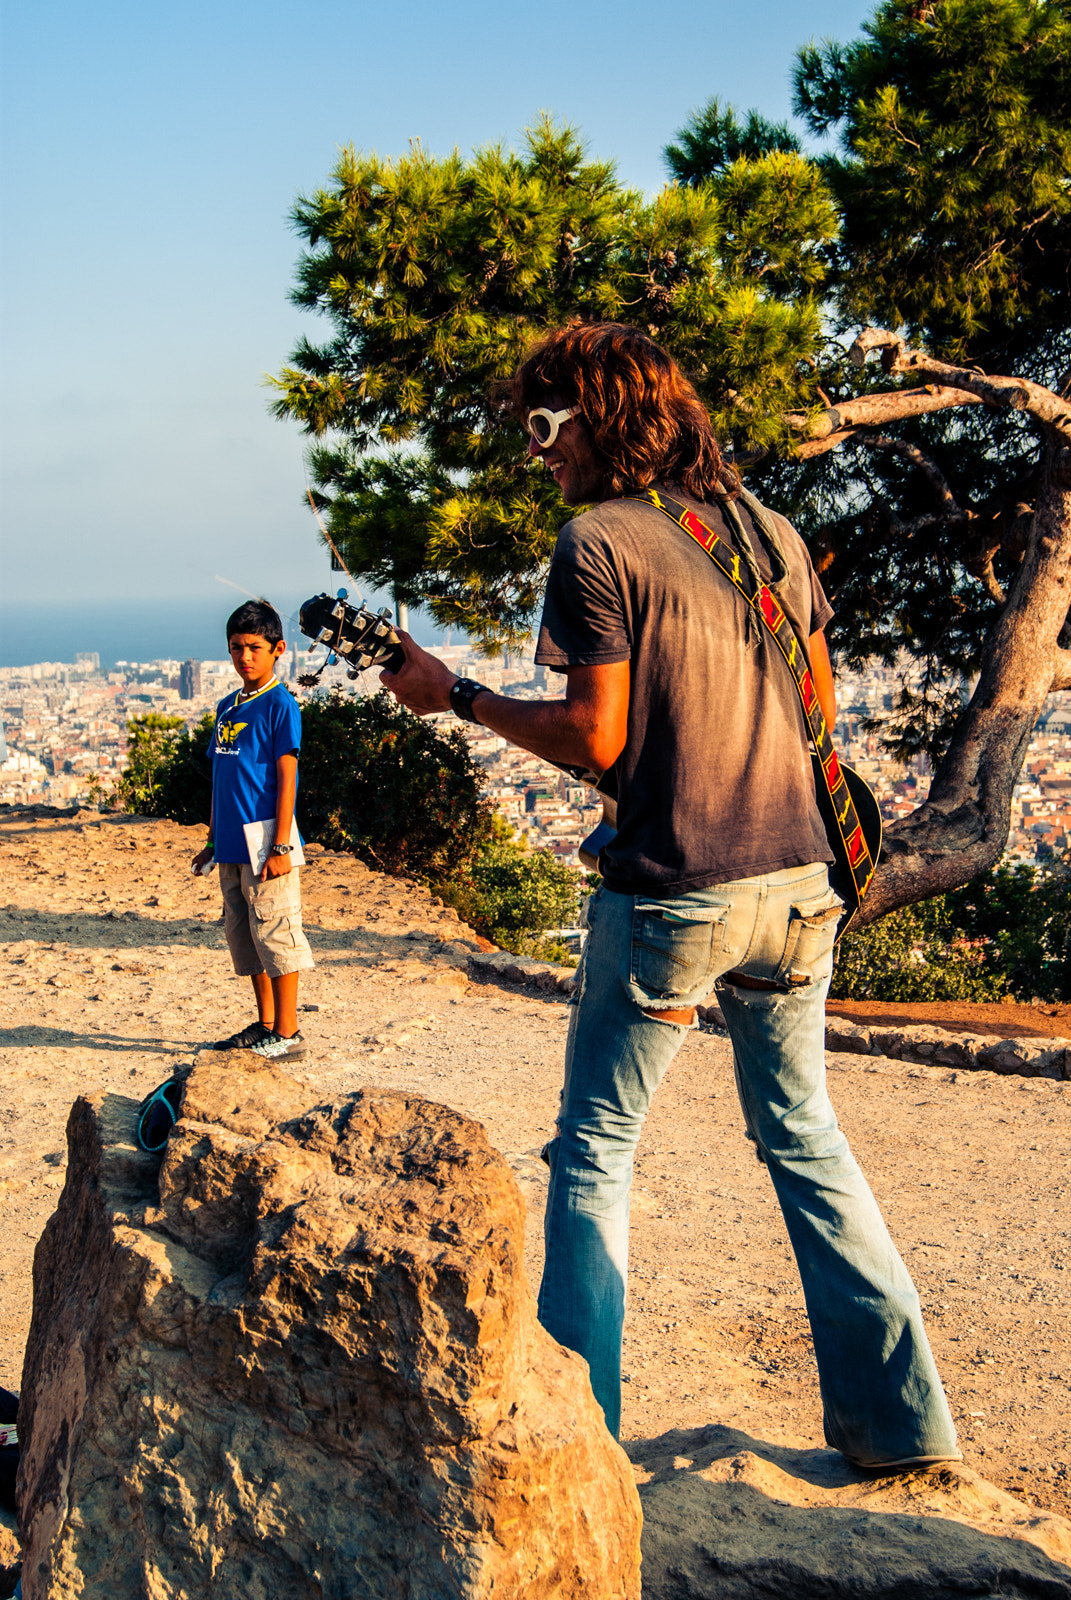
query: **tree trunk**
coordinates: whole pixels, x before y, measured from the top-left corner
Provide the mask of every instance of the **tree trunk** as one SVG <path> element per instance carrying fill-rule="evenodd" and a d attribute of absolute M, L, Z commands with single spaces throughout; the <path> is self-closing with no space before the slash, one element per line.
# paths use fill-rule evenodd
<path fill-rule="evenodd" d="M 1036 720 L 1058 673 L 1062 653 L 1056 644 L 1071 605 L 1071 449 L 1050 435 L 1028 548 L 1005 605 L 986 642 L 979 682 L 933 779 L 926 803 L 890 829 L 859 921 L 869 924 L 889 910 L 960 886 L 998 862 L 1008 838 L 1012 795 Z"/>

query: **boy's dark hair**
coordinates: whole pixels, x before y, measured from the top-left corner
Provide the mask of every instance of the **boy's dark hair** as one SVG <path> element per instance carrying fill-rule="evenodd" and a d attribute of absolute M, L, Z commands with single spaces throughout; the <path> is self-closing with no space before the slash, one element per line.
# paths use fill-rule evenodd
<path fill-rule="evenodd" d="M 228 644 L 235 634 L 256 634 L 264 638 L 270 646 L 274 646 L 285 638 L 280 616 L 269 603 L 262 599 L 247 602 L 235 610 L 227 620 L 226 633 Z"/>

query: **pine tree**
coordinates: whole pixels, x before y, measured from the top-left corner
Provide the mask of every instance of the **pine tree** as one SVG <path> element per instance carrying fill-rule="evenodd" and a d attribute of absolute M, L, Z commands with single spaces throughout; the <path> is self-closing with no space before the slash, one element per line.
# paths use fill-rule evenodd
<path fill-rule="evenodd" d="M 1071 14 L 1069 0 L 895 0 L 879 6 L 861 41 L 804 48 L 798 57 L 795 107 L 813 133 L 838 135 L 840 151 L 820 163 L 842 210 L 840 305 L 856 322 L 881 321 L 950 360 L 1015 371 L 1042 358 L 1039 343 L 1054 336 L 1067 354 L 1071 319 Z M 1050 382 L 1052 370 L 1029 373 Z"/>
<path fill-rule="evenodd" d="M 303 341 L 278 379 L 277 415 L 297 420 L 317 440 L 308 459 L 316 497 L 351 571 L 461 628 L 490 648 L 516 641 L 530 629 L 562 510 L 554 485 L 527 461 L 524 438 L 495 405 L 495 383 L 513 372 L 524 349 L 541 332 L 575 316 L 619 319 L 642 325 L 671 349 L 696 381 L 724 436 L 764 447 L 788 440 L 783 414 L 812 401 L 811 357 L 819 338 L 819 301 L 825 270 L 820 253 L 836 227 L 833 208 L 820 176 L 798 156 L 784 151 L 733 164 L 703 190 L 672 186 L 651 200 L 621 185 L 609 163 L 588 160 L 573 130 L 540 121 L 519 154 L 499 146 L 436 160 L 417 146 L 397 161 L 345 151 L 327 188 L 297 203 L 293 222 L 307 244 L 292 299 L 330 319 L 335 336 L 323 346 Z"/>
<path fill-rule="evenodd" d="M 1007 836 L 1011 794 L 1035 720 L 1049 692 L 1071 685 L 1067 597 L 1071 581 L 1071 409 L 1065 399 L 1071 355 L 1071 4 L 1064 0 L 884 0 L 858 42 L 800 51 L 796 105 L 812 132 L 839 136 L 839 151 L 817 162 L 838 198 L 842 219 L 828 287 L 835 318 L 820 366 L 821 413 L 800 416 L 797 458 L 769 461 L 763 471 L 768 495 L 797 519 L 839 608 L 834 642 L 853 666 L 875 658 L 911 665 L 887 735 L 890 747 L 904 755 L 926 748 L 938 764 L 927 805 L 891 832 L 868 914 L 963 883 L 998 860 Z M 862 324 L 865 330 L 847 352 L 841 334 Z M 977 675 L 979 687 L 965 708 L 965 683 Z"/>
<path fill-rule="evenodd" d="M 650 200 L 621 186 L 610 163 L 588 161 L 573 130 L 538 124 L 519 153 L 499 147 L 436 161 L 418 147 L 394 162 L 346 151 L 326 189 L 298 203 L 293 220 L 307 245 L 293 299 L 331 319 L 335 337 L 322 347 L 304 342 L 279 378 L 277 411 L 309 431 L 315 493 L 352 570 L 468 631 L 491 650 L 529 627 L 562 509 L 556 492 L 526 460 L 523 438 L 499 414 L 493 391 L 534 336 L 573 317 L 617 317 L 649 328 L 694 378 L 724 441 L 755 468 L 751 484 L 799 524 L 838 610 L 833 639 L 843 661 L 909 661 L 914 666 L 888 734 L 902 752 L 927 748 L 938 764 L 927 805 L 890 831 L 865 916 L 962 885 L 997 862 L 1007 837 L 1011 795 L 1036 718 L 1049 692 L 1071 686 L 1071 456 L 1068 143 L 1071 0 L 882 0 L 859 42 L 801 51 L 796 104 L 812 131 L 839 136 L 839 152 L 812 161 L 791 148 L 792 132 L 710 102 L 666 154 L 679 183 Z M 965 708 L 964 683 L 976 675 L 979 686 Z"/>
<path fill-rule="evenodd" d="M 963 883 L 998 860 L 1007 836 L 1011 795 L 1031 730 L 1048 693 L 1071 685 L 1067 595 L 1071 585 L 1070 408 L 1066 402 L 1071 329 L 1071 0 L 883 0 L 855 43 L 805 47 L 798 55 L 795 108 L 812 133 L 838 138 L 838 148 L 812 162 L 837 198 L 841 228 L 827 251 L 828 338 L 816 365 L 820 409 L 796 413 L 796 447 L 756 462 L 753 486 L 798 523 L 837 610 L 830 638 L 841 660 L 855 668 L 875 659 L 907 668 L 884 742 L 901 757 L 925 750 L 938 765 L 927 806 L 891 830 L 865 917 Z M 665 152 L 671 170 L 699 187 L 717 179 L 744 126 L 712 101 Z M 965 686 L 976 676 L 978 689 L 966 707 Z"/>
<path fill-rule="evenodd" d="M 754 161 L 776 151 L 800 154 L 802 141 L 785 123 L 772 123 L 752 109 L 742 125 L 734 106 L 724 106 L 716 96 L 691 117 L 678 136 L 679 144 L 671 144 L 664 152 L 666 163 L 673 178 L 679 183 L 697 187 L 722 173 L 738 160 Z"/>

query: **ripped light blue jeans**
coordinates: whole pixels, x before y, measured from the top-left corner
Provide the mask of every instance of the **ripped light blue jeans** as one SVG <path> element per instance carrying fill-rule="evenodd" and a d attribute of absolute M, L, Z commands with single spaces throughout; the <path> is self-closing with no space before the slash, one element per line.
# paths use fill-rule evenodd
<path fill-rule="evenodd" d="M 841 903 L 829 888 L 825 865 L 800 866 L 663 900 L 623 895 L 600 888 L 587 905 L 588 934 L 571 1022 L 558 1131 L 545 1152 L 551 1171 L 545 1228 L 546 1258 L 539 1299 L 539 1319 L 552 1336 L 587 1359 L 594 1392 L 616 1437 L 620 1421 L 621 1345 L 626 1294 L 630 1188 L 634 1153 L 652 1096 L 689 1029 L 648 1014 L 699 1005 L 715 986 L 733 1043 L 737 1086 L 748 1129 L 769 1170 L 801 1274 L 820 1377 L 826 1442 L 862 1464 L 956 1454 L 955 1429 L 924 1331 L 918 1295 L 834 1115 L 824 1084 L 824 1006 Z M 726 980 L 730 973 L 774 983 L 774 990 L 750 989 Z"/>

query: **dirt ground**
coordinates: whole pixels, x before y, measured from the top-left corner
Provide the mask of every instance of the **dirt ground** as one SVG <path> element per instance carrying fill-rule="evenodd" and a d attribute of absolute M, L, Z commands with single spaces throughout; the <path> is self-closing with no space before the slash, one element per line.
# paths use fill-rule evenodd
<path fill-rule="evenodd" d="M 64 1183 L 65 1122 L 75 1095 L 107 1088 L 139 1099 L 198 1047 L 242 1025 L 251 1016 L 249 984 L 229 974 L 215 882 L 188 875 L 201 830 L 129 818 L 37 817 L 0 808 L 0 867 L 9 903 L 0 907 L 0 1384 L 17 1389 L 31 1306 L 32 1249 Z M 1071 1516 L 1069 1132 L 1071 1085 L 835 1054 L 827 1058 L 833 1101 L 919 1287 L 968 1464 L 1034 1504 Z M 639 1441 L 717 1421 L 759 1441 L 805 1447 L 822 1444 L 820 1404 L 801 1289 L 772 1190 L 743 1133 L 727 1041 L 710 1032 L 691 1033 L 656 1099 L 639 1152 L 633 1198 L 633 1264 L 626 1341 L 625 1438 Z M 303 984 L 301 1022 L 313 1052 L 302 1074 L 312 1101 L 369 1084 L 414 1090 L 475 1117 L 512 1164 L 529 1205 L 527 1260 L 533 1283 L 539 1280 L 545 1171 L 537 1156 L 553 1125 L 568 1009 L 561 997 L 468 978 L 465 964 L 474 936 L 420 890 L 321 851 L 302 873 L 306 921 L 318 965 Z M 1021 1031 L 1038 1032 L 1045 1016 L 1025 1007 L 925 1007 L 926 1019 L 982 1031 L 975 1013 L 1012 1011 Z"/>
<path fill-rule="evenodd" d="M 843 1017 L 860 1024 L 881 1024 L 889 1026 L 928 1024 L 952 1032 L 993 1035 L 1003 1037 L 1050 1037 L 1071 1038 L 1071 1004 L 1034 1001 L 1029 1003 L 1010 1001 L 998 1003 L 965 1002 L 917 1003 L 831 1000 L 827 1004 L 827 1014 Z"/>

